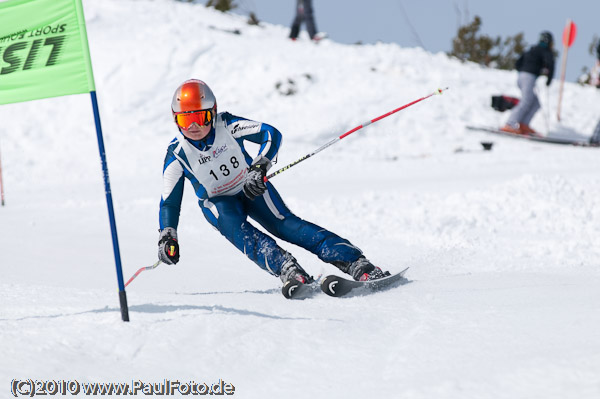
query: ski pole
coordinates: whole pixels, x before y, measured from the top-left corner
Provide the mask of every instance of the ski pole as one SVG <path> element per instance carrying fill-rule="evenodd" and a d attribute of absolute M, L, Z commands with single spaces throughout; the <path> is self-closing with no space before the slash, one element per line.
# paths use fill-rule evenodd
<path fill-rule="evenodd" d="M 550 132 L 550 121 L 549 123 L 550 117 L 549 118 L 550 110 L 550 95 L 549 88 L 546 84 L 546 102 L 547 104 L 545 112 L 546 132 L 547 136 Z"/>
<path fill-rule="evenodd" d="M 140 268 L 125 284 L 125 287 L 129 285 L 139 274 L 145 270 L 151 270 L 159 266 L 161 262 L 159 259 L 156 263 L 150 266 Z"/>
<path fill-rule="evenodd" d="M 539 100 L 541 96 L 541 92 L 537 86 L 533 88 L 535 93 L 537 97 L 538 95 L 538 101 L 540 105 L 540 109 L 544 119 L 546 131 L 546 136 L 548 135 L 549 131 L 549 122 L 548 113 L 545 111 L 549 109 L 549 92 L 547 88 L 547 86 L 545 91 L 547 95 L 547 105 L 548 106 L 544 107 L 542 102 L 540 101 Z"/>
<path fill-rule="evenodd" d="M 283 172 L 318 153 L 339 141 L 353 133 L 367 126 L 391 115 L 424 100 L 437 94 L 441 94 L 449 88 L 447 87 L 443 89 L 437 89 L 436 91 L 391 111 L 366 122 L 358 126 L 331 140 L 312 152 L 267 176 L 265 176 L 264 181 L 266 181 Z"/>

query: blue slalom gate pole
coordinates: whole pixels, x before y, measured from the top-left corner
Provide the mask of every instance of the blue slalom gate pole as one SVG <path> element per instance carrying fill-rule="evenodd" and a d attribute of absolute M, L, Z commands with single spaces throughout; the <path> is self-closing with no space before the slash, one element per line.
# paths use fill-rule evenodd
<path fill-rule="evenodd" d="M 118 282 L 120 307 L 122 320 L 128 322 L 129 318 L 127 301 L 122 269 L 120 253 L 118 241 L 116 225 L 113 206 L 108 169 L 106 160 L 104 143 L 103 138 L 97 99 L 95 90 L 90 92 L 92 103 L 94 116 L 102 168 L 105 188 L 106 199 L 109 217 L 113 246 Z"/>

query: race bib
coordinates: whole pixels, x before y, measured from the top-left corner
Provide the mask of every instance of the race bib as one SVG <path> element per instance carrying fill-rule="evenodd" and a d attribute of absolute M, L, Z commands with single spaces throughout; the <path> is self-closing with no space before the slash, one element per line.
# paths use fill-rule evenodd
<path fill-rule="evenodd" d="M 215 140 L 210 149 L 202 152 L 184 139 L 181 140 L 181 146 L 189 163 L 179 159 L 184 165 L 205 188 L 209 197 L 225 195 L 234 195 L 241 191 L 248 168 L 248 165 L 242 152 L 241 148 L 231 134 L 225 127 L 217 125 L 216 129 Z"/>

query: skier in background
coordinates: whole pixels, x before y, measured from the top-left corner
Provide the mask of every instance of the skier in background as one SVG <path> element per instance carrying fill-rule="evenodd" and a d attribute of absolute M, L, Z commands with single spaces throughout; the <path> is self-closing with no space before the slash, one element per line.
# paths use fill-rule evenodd
<path fill-rule="evenodd" d="M 600 41 L 599 41 L 596 49 L 597 55 L 597 60 L 594 68 L 591 74 L 591 84 L 600 89 Z M 596 126 L 590 140 L 591 144 L 600 144 L 600 120 Z"/>
<path fill-rule="evenodd" d="M 317 33 L 317 30 L 314 18 L 312 0 L 297 0 L 296 10 L 296 14 L 291 26 L 290 39 L 296 40 L 299 34 L 301 24 L 304 22 L 310 38 L 316 42 L 325 37 L 322 33 Z"/>
<path fill-rule="evenodd" d="M 529 126 L 530 122 L 535 114 L 540 108 L 540 103 L 538 98 L 534 91 L 537 78 L 541 75 L 547 75 L 546 85 L 549 86 L 552 80 L 554 73 L 553 37 L 551 33 L 547 31 L 542 31 L 538 44 L 532 47 L 520 56 L 516 62 L 516 68 L 519 72 L 517 82 L 522 94 L 520 101 L 512 111 L 506 125 L 500 129 L 509 133 L 536 135 L 537 133 Z"/>
<path fill-rule="evenodd" d="M 590 84 L 596 88 L 600 88 L 600 41 L 599 41 L 596 49 L 597 57 L 596 63 L 590 72 Z"/>
<path fill-rule="evenodd" d="M 590 139 L 590 143 L 593 144 L 600 144 L 600 122 L 599 120 Z"/>
<path fill-rule="evenodd" d="M 185 82 L 176 89 L 172 101 L 172 113 L 179 132 L 169 144 L 163 167 L 163 187 L 159 215 L 160 232 L 158 244 L 158 257 L 163 263 L 174 264 L 180 259 L 177 231 L 184 187 L 184 177 L 190 181 L 199 200 L 199 205 L 207 221 L 251 260 L 264 270 L 280 278 L 285 284 L 289 279 L 309 284 L 314 281 L 291 254 L 280 247 L 271 236 L 262 232 L 246 220 L 248 216 L 261 225 L 272 235 L 306 249 L 316 255 L 323 261 L 332 264 L 358 281 L 377 279 L 389 274 L 376 267 L 363 256 L 362 251 L 348 241 L 325 229 L 297 217 L 287 208 L 273 185 L 264 179 L 280 147 L 282 136 L 277 129 L 267 124 L 232 115 L 226 112 L 218 113 L 216 99 L 209 86 L 199 80 L 192 79 Z M 252 159 L 244 147 L 244 140 L 259 144 L 258 154 Z M 202 242 L 197 244 L 210 249 L 210 243 Z"/>

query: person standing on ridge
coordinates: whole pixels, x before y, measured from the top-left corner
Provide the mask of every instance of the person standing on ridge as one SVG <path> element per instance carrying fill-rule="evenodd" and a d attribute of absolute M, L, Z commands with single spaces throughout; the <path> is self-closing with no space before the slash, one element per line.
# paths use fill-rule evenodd
<path fill-rule="evenodd" d="M 312 0 L 297 0 L 296 13 L 295 17 L 292 23 L 289 39 L 296 40 L 299 34 L 301 24 L 304 22 L 310 38 L 316 42 L 322 39 L 324 35 L 317 32 L 313 11 Z"/>
<path fill-rule="evenodd" d="M 600 39 L 596 48 L 596 51 L 597 59 L 595 63 L 595 64 L 590 72 L 590 84 L 596 88 L 600 88 Z"/>
<path fill-rule="evenodd" d="M 506 125 L 499 130 L 511 133 L 530 135 L 538 134 L 529 126 L 530 122 L 535 114 L 540 108 L 540 103 L 538 98 L 534 91 L 537 78 L 541 75 L 546 75 L 547 78 L 546 85 L 550 86 L 554 73 L 553 35 L 547 31 L 542 31 L 538 44 L 532 47 L 520 56 L 516 62 L 516 68 L 519 73 L 517 82 L 522 94 L 520 101 L 511 113 Z"/>
<path fill-rule="evenodd" d="M 273 185 L 264 178 L 280 148 L 282 135 L 276 128 L 267 124 L 250 120 L 225 112 L 217 113 L 217 101 L 211 89 L 203 81 L 192 79 L 186 81 L 177 88 L 172 99 L 171 109 L 178 133 L 168 146 L 163 169 L 163 189 L 160 203 L 158 257 L 163 263 L 176 264 L 180 259 L 177 231 L 184 188 L 185 177 L 190 181 L 198 198 L 198 203 L 207 221 L 260 268 L 280 278 L 284 284 L 292 280 L 302 283 L 310 283 L 315 280 L 301 267 L 293 256 L 278 245 L 271 235 L 306 249 L 360 282 L 389 276 L 366 259 L 360 249 L 328 230 L 299 218 L 288 209 Z M 246 140 L 260 145 L 257 156 L 251 157 L 243 145 Z M 265 234 L 248 221 L 248 216 L 262 226 L 271 234 Z M 210 244 L 201 243 L 207 251 Z"/>

